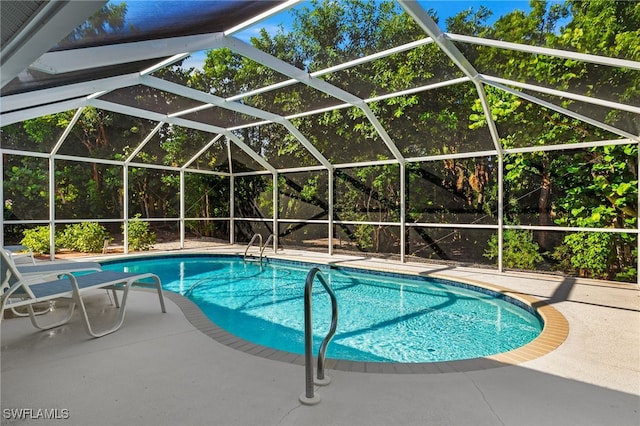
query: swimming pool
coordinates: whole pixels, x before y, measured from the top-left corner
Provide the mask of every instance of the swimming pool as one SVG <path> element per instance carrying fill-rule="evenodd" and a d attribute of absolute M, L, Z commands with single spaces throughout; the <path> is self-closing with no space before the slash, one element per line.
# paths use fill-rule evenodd
<path fill-rule="evenodd" d="M 160 276 L 164 289 L 184 295 L 197 304 L 213 323 L 244 340 L 283 351 L 304 354 L 304 284 L 310 267 L 318 266 L 334 289 L 338 300 L 340 315 L 336 334 L 327 350 L 327 358 L 357 361 L 417 363 L 477 358 L 505 352 L 526 345 L 540 334 L 544 323 L 530 306 L 498 293 L 465 284 L 439 279 L 406 275 L 360 271 L 352 268 L 338 268 L 270 259 L 262 265 L 256 262 L 245 262 L 238 256 L 183 255 L 139 258 L 103 263 L 104 269 L 154 273 Z M 314 354 L 329 328 L 331 308 L 329 297 L 318 283 L 313 291 Z"/>

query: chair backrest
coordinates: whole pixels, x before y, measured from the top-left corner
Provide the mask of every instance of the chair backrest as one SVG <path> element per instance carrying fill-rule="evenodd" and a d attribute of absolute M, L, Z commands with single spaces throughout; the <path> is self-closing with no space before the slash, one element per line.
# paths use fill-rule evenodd
<path fill-rule="evenodd" d="M 32 251 L 28 246 L 22 245 L 6 245 L 2 247 L 8 252 L 16 264 L 16 259 L 28 259 L 32 265 L 36 263 L 34 255 Z"/>
<path fill-rule="evenodd" d="M 22 277 L 15 264 L 12 258 L 11 254 L 4 249 L 0 249 L 0 280 L 1 278 L 0 287 L 0 294 L 2 294 L 10 288 L 14 284 L 22 279 Z"/>

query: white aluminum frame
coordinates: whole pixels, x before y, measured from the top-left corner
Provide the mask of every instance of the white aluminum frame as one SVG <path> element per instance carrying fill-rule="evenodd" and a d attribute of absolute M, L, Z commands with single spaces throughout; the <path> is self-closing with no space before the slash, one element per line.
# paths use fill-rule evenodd
<path fill-rule="evenodd" d="M 128 167 L 137 167 L 175 171 L 180 174 L 180 218 L 146 218 L 147 221 L 178 221 L 180 225 L 180 245 L 184 248 L 185 220 L 230 221 L 229 243 L 235 243 L 234 228 L 237 221 L 271 222 L 276 231 L 281 223 L 327 224 L 328 228 L 328 253 L 333 255 L 333 237 L 335 225 L 369 224 L 379 226 L 397 226 L 401 229 L 400 259 L 406 261 L 406 233 L 411 227 L 429 227 L 497 230 L 499 246 L 498 270 L 503 271 L 503 230 L 508 229 L 628 233 L 638 235 L 638 229 L 626 229 L 504 225 L 503 219 L 503 165 L 504 155 L 529 152 L 583 149 L 607 145 L 640 144 L 640 136 L 550 103 L 518 89 L 569 99 L 640 115 L 640 106 L 610 101 L 479 73 L 453 42 L 481 45 L 640 71 L 640 62 L 448 33 L 443 32 L 417 1 L 398 0 L 399 4 L 425 32 L 425 38 L 321 70 L 308 73 L 253 47 L 233 35 L 242 29 L 298 4 L 300 0 L 291 0 L 224 32 L 118 45 L 43 53 L 30 67 L 52 74 L 153 58 L 170 57 L 140 72 L 3 97 L 0 118 L 3 126 L 48 114 L 76 110 L 75 115 L 51 151 L 46 153 L 0 148 L 2 154 L 47 158 L 49 162 L 49 219 L 45 221 L 0 221 L 0 225 L 20 223 L 36 224 L 49 223 L 51 231 L 51 252 L 53 252 L 55 224 L 88 221 L 92 219 L 60 220 L 55 218 L 55 160 L 80 161 L 121 166 L 124 174 L 124 219 L 105 219 L 100 222 L 122 222 L 125 229 L 125 253 L 127 249 L 128 227 Z M 472 81 L 476 89 L 486 117 L 494 149 L 481 151 L 405 158 L 368 104 L 395 97 L 409 95 Z M 497 224 L 467 224 L 407 223 L 406 163 L 479 157 L 496 157 L 498 172 Z M 497 127 L 491 118 L 490 107 L 484 89 L 485 84 L 618 135 L 621 139 L 506 149 L 502 148 Z M 435 43 L 465 76 L 366 99 L 362 99 L 318 77 L 432 43 Z M 263 64 L 286 76 L 288 80 L 226 98 L 219 97 L 151 76 L 153 72 L 183 59 L 194 52 L 222 47 L 228 48 L 238 54 Z M 335 170 L 376 165 L 399 164 L 400 221 L 396 222 L 340 221 L 334 219 L 334 200 Z M 334 110 L 353 107 L 360 108 L 389 151 L 389 159 L 372 161 L 336 164 L 330 162 L 290 121 Z M 125 161 L 81 157 L 58 154 L 58 150 L 87 106 L 157 121 L 157 125 L 140 143 Z M 328 220 L 312 220 L 282 218 L 278 217 L 279 205 L 278 176 L 282 174 L 320 170 L 328 172 Z M 314 166 L 275 168 L 236 134 L 235 130 L 262 125 L 272 123 L 283 125 L 319 164 Z M 176 125 L 212 133 L 212 139 L 187 161 L 178 167 L 133 162 L 135 157 L 163 125 Z M 184 199 L 186 172 L 229 177 L 229 218 L 186 218 Z M 248 106 L 241 102 L 244 98 L 299 83 L 305 84 L 336 99 L 335 106 L 283 116 Z M 135 85 L 143 85 L 202 102 L 199 107 L 164 114 L 102 100 L 100 96 L 111 91 Z M 235 216 L 235 179 L 240 176 L 271 175 L 273 180 L 273 218 L 243 218 Z M 182 118 L 185 114 L 214 107 L 223 108 L 258 118 L 255 123 L 225 128 Z M 223 136 L 226 140 L 230 172 L 191 169 L 191 165 Z M 254 171 L 235 173 L 232 168 L 231 147 L 232 142 L 264 169 Z M 278 246 L 278 239 L 275 231 L 274 251 Z M 3 86 L 5 82 L 5 67 L 3 63 Z"/>

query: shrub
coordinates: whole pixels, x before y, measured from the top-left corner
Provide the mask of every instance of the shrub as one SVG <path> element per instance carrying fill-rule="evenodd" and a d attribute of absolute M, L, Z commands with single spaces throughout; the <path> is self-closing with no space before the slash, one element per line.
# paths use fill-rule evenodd
<path fill-rule="evenodd" d="M 556 248 L 553 254 L 553 258 L 559 261 L 562 268 L 571 273 L 577 273 L 581 276 L 606 279 L 611 278 L 612 266 L 615 262 L 616 253 L 614 240 L 616 236 L 610 233 L 578 232 L 565 236 L 562 245 Z"/>
<path fill-rule="evenodd" d="M 139 219 L 140 215 L 138 213 L 134 219 L 129 221 L 128 226 L 128 248 L 133 251 L 140 250 L 145 251 L 151 249 L 156 242 L 156 234 L 150 231 L 148 222 L 145 222 Z M 124 231 L 124 225 L 122 227 Z"/>
<path fill-rule="evenodd" d="M 529 269 L 534 269 L 537 263 L 543 261 L 543 258 L 539 251 L 539 247 L 537 243 L 533 241 L 533 235 L 532 231 L 506 229 L 503 234 L 503 265 L 508 268 Z M 498 236 L 494 235 L 488 243 L 489 247 L 482 256 L 493 259 L 498 257 Z"/>
<path fill-rule="evenodd" d="M 357 240 L 358 247 L 362 250 L 365 250 L 373 247 L 374 246 L 373 242 L 374 228 L 372 225 L 362 224 L 364 225 L 356 225 L 355 227 L 354 234 Z"/>
<path fill-rule="evenodd" d="M 20 243 L 21 244 L 30 248 L 33 253 L 40 254 L 46 254 L 50 253 L 50 230 L 49 226 L 41 226 L 30 229 L 23 230 L 23 238 Z"/>
<path fill-rule="evenodd" d="M 60 246 L 76 251 L 87 253 L 98 253 L 102 251 L 104 246 L 104 240 L 109 238 L 109 234 L 103 226 L 95 222 L 84 222 L 66 226 L 64 231 L 60 235 L 59 240 Z"/>

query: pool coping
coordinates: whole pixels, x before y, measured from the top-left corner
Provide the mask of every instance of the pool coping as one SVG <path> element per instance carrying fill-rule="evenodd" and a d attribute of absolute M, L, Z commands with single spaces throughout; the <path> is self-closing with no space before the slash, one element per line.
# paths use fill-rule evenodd
<path fill-rule="evenodd" d="M 489 290 L 517 300 L 534 309 L 545 323 L 540 334 L 528 344 L 510 351 L 479 358 L 448 361 L 413 363 L 391 362 L 372 362 L 354 361 L 325 358 L 325 369 L 369 373 L 414 374 L 431 374 L 474 371 L 520 364 L 543 356 L 555 350 L 565 341 L 569 333 L 569 324 L 566 318 L 557 310 L 544 301 L 499 285 L 437 273 L 428 274 L 400 271 L 396 268 L 380 268 L 373 265 L 363 266 L 351 265 L 347 268 L 368 270 L 410 276 L 429 277 L 453 281 Z M 305 366 L 305 355 L 278 350 L 250 342 L 236 336 L 221 328 L 208 318 L 196 304 L 184 296 L 170 291 L 164 291 L 166 295 L 181 309 L 186 318 L 196 329 L 218 342 L 239 351 L 271 360 Z M 312 261 L 296 261 L 310 266 L 318 264 L 336 267 L 331 263 L 316 259 Z M 201 253 L 206 256 L 238 256 L 233 254 L 221 254 Z M 284 257 L 272 256 L 269 259 L 292 261 Z"/>

